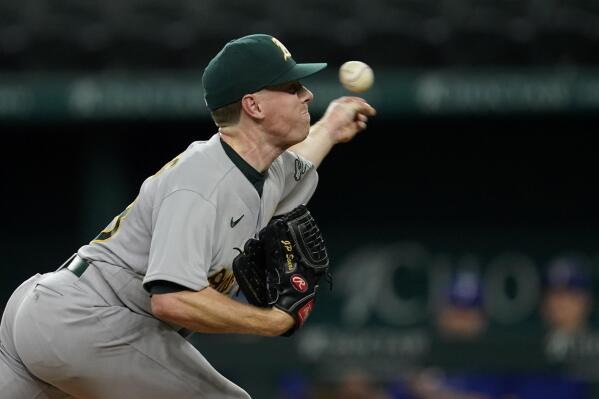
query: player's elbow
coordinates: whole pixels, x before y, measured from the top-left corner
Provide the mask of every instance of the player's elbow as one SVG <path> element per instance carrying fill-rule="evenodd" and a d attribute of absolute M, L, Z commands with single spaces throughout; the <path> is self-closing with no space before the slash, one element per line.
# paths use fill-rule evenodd
<path fill-rule="evenodd" d="M 177 317 L 174 313 L 177 308 L 176 303 L 177 299 L 173 293 L 168 293 L 166 294 L 158 294 L 152 295 L 151 300 L 151 310 L 153 315 L 157 318 L 161 320 L 167 321 L 171 321 Z"/>

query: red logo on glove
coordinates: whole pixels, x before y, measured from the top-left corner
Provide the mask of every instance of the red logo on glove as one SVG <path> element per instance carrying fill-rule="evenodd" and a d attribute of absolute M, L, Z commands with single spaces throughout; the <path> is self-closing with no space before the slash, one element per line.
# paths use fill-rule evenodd
<path fill-rule="evenodd" d="M 313 309 L 314 301 L 313 299 L 306 304 L 301 308 L 299 309 L 297 313 L 299 318 L 300 323 L 300 327 L 303 326 L 303 325 L 305 321 L 308 317 Z"/>
<path fill-rule="evenodd" d="M 307 291 L 308 287 L 308 285 L 304 279 L 304 278 L 299 275 L 296 274 L 291 277 L 291 282 L 294 288 L 298 291 L 303 293 Z"/>

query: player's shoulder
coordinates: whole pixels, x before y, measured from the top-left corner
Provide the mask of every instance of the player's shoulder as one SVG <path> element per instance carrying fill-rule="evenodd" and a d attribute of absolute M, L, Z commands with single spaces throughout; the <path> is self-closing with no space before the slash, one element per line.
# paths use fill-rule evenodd
<path fill-rule="evenodd" d="M 177 163 L 163 178 L 162 185 L 165 192 L 180 190 L 187 190 L 194 191 L 207 198 L 210 194 L 223 178 L 226 175 L 230 172 L 231 168 L 230 162 L 228 162 L 218 138 L 218 134 L 205 141 L 197 141 L 190 144 L 186 150 L 177 157 Z"/>
<path fill-rule="evenodd" d="M 310 167 L 312 166 L 311 162 L 301 156 L 295 152 L 294 152 L 290 150 L 285 150 L 278 159 L 284 164 L 293 164 L 291 165 L 299 164 L 303 165 L 306 167 Z"/>
<path fill-rule="evenodd" d="M 311 169 L 313 169 L 312 163 L 298 154 L 292 151 L 288 150 L 282 153 L 275 161 L 272 165 L 274 169 L 279 170 L 285 175 L 290 174 L 295 175 L 298 182 L 302 176 Z"/>

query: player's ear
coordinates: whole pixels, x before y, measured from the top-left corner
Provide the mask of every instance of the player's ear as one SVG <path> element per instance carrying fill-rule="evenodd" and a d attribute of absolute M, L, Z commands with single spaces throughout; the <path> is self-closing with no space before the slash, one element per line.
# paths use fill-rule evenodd
<path fill-rule="evenodd" d="M 247 94 L 241 99 L 241 103 L 242 109 L 247 115 L 255 119 L 264 119 L 263 109 L 261 106 L 258 96 L 253 93 L 251 94 Z"/>

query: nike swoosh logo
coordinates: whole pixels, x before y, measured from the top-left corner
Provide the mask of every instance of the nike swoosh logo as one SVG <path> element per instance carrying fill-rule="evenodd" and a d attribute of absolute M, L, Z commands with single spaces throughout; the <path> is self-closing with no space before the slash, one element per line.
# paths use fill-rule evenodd
<path fill-rule="evenodd" d="M 230 227 L 233 228 L 239 223 L 244 216 L 244 214 L 242 214 L 238 219 L 234 220 L 233 217 L 231 218 L 230 223 Z"/>

